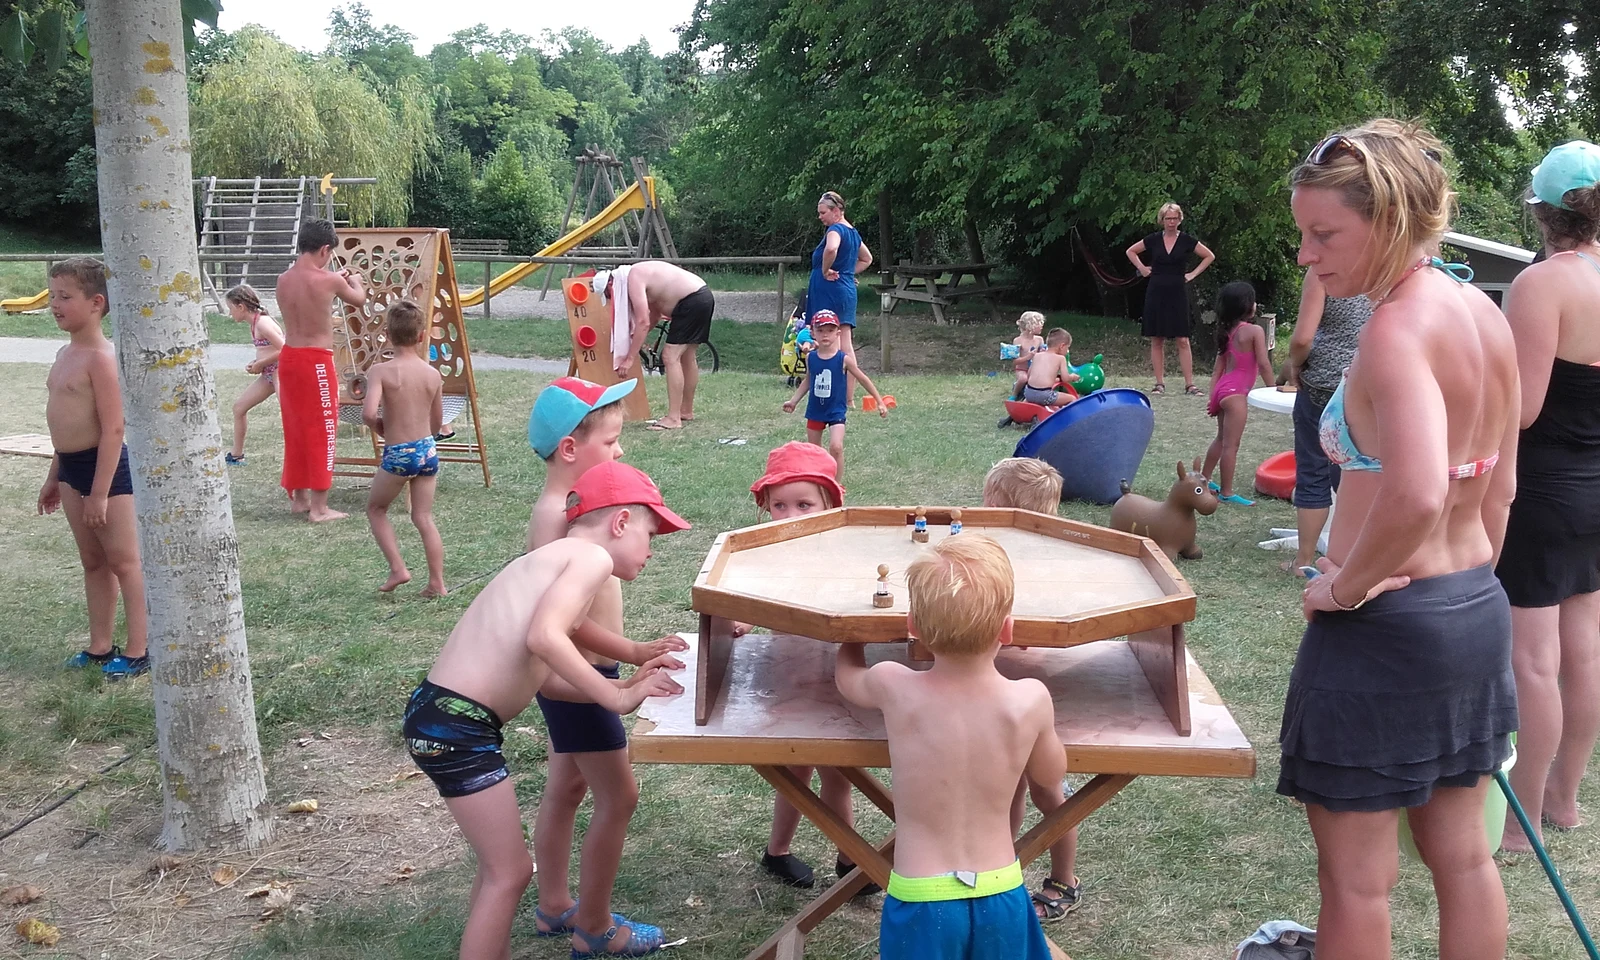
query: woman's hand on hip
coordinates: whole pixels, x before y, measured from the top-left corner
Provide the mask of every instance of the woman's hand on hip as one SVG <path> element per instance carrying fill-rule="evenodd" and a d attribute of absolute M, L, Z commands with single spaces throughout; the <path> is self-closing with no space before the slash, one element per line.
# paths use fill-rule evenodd
<path fill-rule="evenodd" d="M 840 277 L 840 273 L 837 269 L 828 268 L 823 271 L 824 279 L 830 282 L 836 282 Z"/>
<path fill-rule="evenodd" d="M 1307 622 L 1311 621 L 1315 612 L 1348 612 L 1361 606 L 1383 593 L 1408 586 L 1412 579 L 1408 576 L 1392 576 L 1384 579 L 1367 591 L 1364 597 L 1351 605 L 1348 597 L 1336 598 L 1334 594 L 1335 579 L 1342 567 L 1325 557 L 1316 560 L 1318 575 L 1310 580 L 1304 590 L 1302 597 L 1303 613 Z"/>

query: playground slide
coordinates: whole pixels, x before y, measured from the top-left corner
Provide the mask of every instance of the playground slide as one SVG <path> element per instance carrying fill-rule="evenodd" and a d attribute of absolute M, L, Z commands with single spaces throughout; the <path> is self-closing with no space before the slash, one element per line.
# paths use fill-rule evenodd
<path fill-rule="evenodd" d="M 538 252 L 535 256 L 548 257 L 560 256 L 581 244 L 629 212 L 646 209 L 647 201 L 644 189 L 649 189 L 649 203 L 655 203 L 653 177 L 646 177 L 627 188 L 599 213 Z M 515 285 L 545 265 L 540 263 L 523 263 L 496 277 L 487 288 L 488 296 L 496 295 Z M 481 304 L 485 295 L 485 287 L 462 293 L 459 305 L 464 308 Z"/>
<path fill-rule="evenodd" d="M 21 313 L 41 309 L 47 306 L 49 302 L 49 291 L 45 290 L 32 297 L 28 297 L 0 300 L 0 306 L 6 313 Z"/>

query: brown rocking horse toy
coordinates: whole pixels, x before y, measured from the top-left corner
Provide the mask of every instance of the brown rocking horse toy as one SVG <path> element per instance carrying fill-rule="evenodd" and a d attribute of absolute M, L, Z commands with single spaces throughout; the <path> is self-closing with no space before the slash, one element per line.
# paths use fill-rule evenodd
<path fill-rule="evenodd" d="M 1197 542 L 1197 514 L 1209 516 L 1218 509 L 1219 503 L 1201 472 L 1201 462 L 1197 457 L 1191 469 L 1186 469 L 1182 461 L 1177 461 L 1177 479 L 1163 503 L 1132 493 L 1127 480 L 1121 482 L 1122 495 L 1113 506 L 1109 525 L 1113 528 L 1151 538 L 1171 558 L 1199 559 L 1204 555 Z"/>

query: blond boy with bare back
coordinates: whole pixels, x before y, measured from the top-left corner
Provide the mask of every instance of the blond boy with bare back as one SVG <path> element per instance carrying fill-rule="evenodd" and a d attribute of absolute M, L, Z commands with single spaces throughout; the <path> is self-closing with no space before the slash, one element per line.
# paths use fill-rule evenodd
<path fill-rule="evenodd" d="M 1021 509 L 1052 515 L 1057 513 L 1061 499 L 1063 478 L 1053 466 L 1039 459 L 1011 457 L 998 461 L 985 476 L 982 506 Z M 1081 885 L 1075 873 L 1078 830 L 1075 826 L 1050 848 L 1050 870 L 1040 889 L 1032 895 L 1036 912 L 1045 923 L 1062 919 L 1081 906 Z M 1014 795 L 1010 818 L 1013 833 L 1019 833 L 1025 814 L 1024 797 L 1030 794 L 1041 813 L 1050 813 L 1066 800 L 1062 783 L 1036 784 L 1023 777 Z"/>
<path fill-rule="evenodd" d="M 328 271 L 337 237 L 333 225 L 328 220 L 308 220 L 301 223 L 295 263 L 277 279 L 276 295 L 284 330 L 284 344 L 278 358 L 277 387 L 283 424 L 285 450 L 281 484 L 290 496 L 292 511 L 306 514 L 313 523 L 345 518 L 346 514 L 329 509 L 327 500 L 332 481 L 338 420 L 338 377 L 333 360 L 332 302 L 336 298 L 356 307 L 366 303 L 366 291 L 348 270 Z"/>
<path fill-rule="evenodd" d="M 427 315 L 413 300 L 404 299 L 390 305 L 386 313 L 387 337 L 394 350 L 393 358 L 374 365 L 368 370 L 362 420 L 386 443 L 379 469 L 374 474 L 366 513 L 375 539 L 389 564 L 390 575 L 379 591 L 388 593 L 411 580 L 388 517 L 388 508 L 409 484 L 411 517 L 423 542 L 428 571 L 428 586 L 420 593 L 424 598 L 445 596 L 443 544 L 432 515 L 439 461 L 434 436 L 443 428 L 442 381 L 439 371 L 423 359 L 417 348 L 427 328 Z"/>
<path fill-rule="evenodd" d="M 628 267 L 625 278 L 631 333 L 630 349 L 617 373 L 624 376 L 652 328 L 661 320 L 669 323 L 663 354 L 663 371 L 667 382 L 668 412 L 649 426 L 655 430 L 673 430 L 694 419 L 693 403 L 698 381 L 697 347 L 709 339 L 715 300 L 705 281 L 692 273 L 666 261 L 645 261 Z M 610 296 L 621 297 L 624 291 L 613 290 Z"/>
<path fill-rule="evenodd" d="M 909 631 L 933 652 L 933 664 L 924 671 L 890 660 L 867 667 L 862 644 L 838 644 L 836 672 L 838 688 L 849 702 L 883 712 L 890 753 L 896 816 L 894 862 L 881 919 L 879 949 L 882 960 L 1043 960 L 1051 955 L 1026 891 L 1009 821 L 1014 786 L 1024 774 L 1035 783 L 1059 783 L 1066 771 L 1064 750 L 1055 729 L 1053 697 L 1038 679 L 1008 680 L 995 669 L 996 653 L 1011 641 L 1014 574 L 1004 550 L 992 539 L 971 533 L 943 540 L 908 568 Z"/>
<path fill-rule="evenodd" d="M 606 929 L 611 912 L 611 895 L 638 793 L 620 715 L 561 677 L 551 676 L 536 696 L 550 739 L 549 770 L 534 826 L 535 853 L 539 863 L 536 925 L 541 936 Z M 540 392 L 530 416 L 529 441 L 546 464 L 546 483 L 532 511 L 527 549 L 538 550 L 569 535 L 568 507 L 576 484 L 598 466 L 621 463 L 622 400 L 637 384 L 631 380 L 609 387 L 570 377 L 557 380 Z M 613 576 L 595 592 L 587 617 L 572 630 L 573 642 L 601 677 L 613 678 L 619 675 L 618 661 L 682 668 L 671 653 L 688 647 L 677 635 L 639 644 L 625 638 L 621 581 Z M 581 846 L 578 898 L 572 897 L 569 866 L 578 809 L 591 791 L 595 806 Z M 632 924 L 612 949 L 643 949 L 655 940 L 645 924 Z"/>
<path fill-rule="evenodd" d="M 1058 385 L 1066 385 L 1079 381 L 1079 376 L 1071 371 L 1067 357 L 1071 344 L 1071 335 L 1067 330 L 1058 327 L 1051 330 L 1046 338 L 1046 350 L 1033 355 L 1028 367 L 1027 378 L 1023 388 L 1023 401 L 1053 408 L 1064 405 L 1074 399 L 1067 393 L 1056 389 Z"/>
<path fill-rule="evenodd" d="M 509 960 L 511 924 L 534 869 L 523 836 L 522 820 L 502 750 L 504 727 L 523 711 L 552 674 L 560 676 L 591 699 L 618 713 L 633 711 L 646 697 L 673 695 L 682 689 L 655 665 L 646 666 L 627 681 L 602 677 L 571 643 L 570 632 L 588 613 L 596 595 L 613 576 L 632 581 L 651 558 L 651 537 L 688 528 L 688 524 L 665 506 L 655 485 L 641 471 L 613 461 L 590 470 L 573 488 L 567 515 L 572 526 L 569 535 L 512 561 L 475 599 L 452 632 L 430 672 L 409 698 L 403 730 L 412 759 L 432 779 L 477 857 L 477 872 L 460 950 L 461 960 Z M 573 957 L 597 956 L 652 939 L 659 946 L 661 931 L 607 915 L 573 927 Z"/>
<path fill-rule="evenodd" d="M 89 647 L 67 660 L 68 667 L 97 667 L 114 680 L 148 671 L 146 607 L 116 359 L 102 328 L 108 297 L 105 267 L 92 258 L 72 258 L 54 264 L 49 272 L 50 308 L 57 325 L 72 338 L 60 349 L 47 377 L 47 422 L 55 454 L 37 500 L 38 513 L 49 514 L 64 508 L 84 570 L 90 638 Z M 122 595 L 127 626 L 125 651 L 112 644 L 118 592 Z"/>

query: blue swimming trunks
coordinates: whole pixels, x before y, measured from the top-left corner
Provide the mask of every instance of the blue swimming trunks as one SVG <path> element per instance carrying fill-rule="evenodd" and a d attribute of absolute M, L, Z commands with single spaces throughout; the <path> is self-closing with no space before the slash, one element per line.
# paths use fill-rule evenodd
<path fill-rule="evenodd" d="M 385 471 L 400 477 L 407 478 L 436 475 L 440 469 L 434 437 L 425 437 L 419 440 L 404 443 L 386 444 L 380 467 Z"/>
<path fill-rule="evenodd" d="M 1008 867 L 967 876 L 971 884 L 953 875 L 910 879 L 892 873 L 882 912 L 879 947 L 881 960 L 1050 960 L 1049 948 L 1023 882 L 1020 864 L 1014 863 Z"/>

